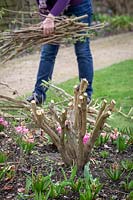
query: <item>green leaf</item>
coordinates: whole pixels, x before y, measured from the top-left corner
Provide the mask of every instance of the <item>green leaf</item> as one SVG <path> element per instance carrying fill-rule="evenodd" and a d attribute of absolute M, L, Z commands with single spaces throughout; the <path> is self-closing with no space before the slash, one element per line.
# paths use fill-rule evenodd
<path fill-rule="evenodd" d="M 133 190 L 133 181 L 132 179 L 129 183 L 128 188 L 128 190 Z"/>
<path fill-rule="evenodd" d="M 85 181 L 90 183 L 93 179 L 93 177 L 90 171 L 90 166 L 89 168 L 90 162 L 89 162 L 85 165 L 84 170 L 84 175 Z"/>
<path fill-rule="evenodd" d="M 75 177 L 77 173 L 77 166 L 75 165 L 72 169 L 71 175 L 70 178 L 71 181 L 74 180 Z"/>
<path fill-rule="evenodd" d="M 89 185 L 87 185 L 86 190 L 86 199 L 88 200 L 92 200 L 93 199 L 92 194 L 92 193 L 91 189 Z"/>
<path fill-rule="evenodd" d="M 86 200 L 86 198 L 84 194 L 82 192 L 80 195 L 80 200 Z"/>
<path fill-rule="evenodd" d="M 61 170 L 65 180 L 68 180 L 65 172 L 63 168 L 61 168 Z"/>
<path fill-rule="evenodd" d="M 29 193 L 30 188 L 32 184 L 32 180 L 30 176 L 27 176 L 26 181 L 26 185 L 25 189 L 27 194 Z"/>

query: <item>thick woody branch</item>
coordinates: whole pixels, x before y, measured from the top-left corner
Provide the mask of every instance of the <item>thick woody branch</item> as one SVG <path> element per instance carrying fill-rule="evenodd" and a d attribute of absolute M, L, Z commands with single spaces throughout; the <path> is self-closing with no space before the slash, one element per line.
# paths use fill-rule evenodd
<path fill-rule="evenodd" d="M 79 95 L 83 94 L 86 90 L 88 85 L 88 81 L 86 79 L 82 79 L 80 84 L 79 91 Z"/>
<path fill-rule="evenodd" d="M 104 124 L 106 119 L 111 115 L 111 112 L 109 111 L 105 113 L 100 116 L 92 132 L 91 137 L 89 141 L 84 147 L 85 155 L 85 159 L 87 156 L 87 159 L 89 159 L 88 156 L 89 158 L 90 154 L 95 142 L 99 135 L 101 130 L 102 130 Z"/>
<path fill-rule="evenodd" d="M 96 119 L 96 124 L 97 122 L 105 109 L 106 105 L 107 105 L 107 101 L 105 100 L 103 100 L 102 105 Z"/>
<path fill-rule="evenodd" d="M 59 138 L 49 125 L 47 124 L 46 119 L 44 113 L 45 112 L 41 109 L 42 110 L 37 110 L 35 101 L 32 101 L 31 104 L 31 108 L 34 118 L 35 121 L 39 126 L 41 128 L 45 131 L 46 131 L 46 132 L 51 138 L 55 145 L 58 147 L 59 143 Z"/>

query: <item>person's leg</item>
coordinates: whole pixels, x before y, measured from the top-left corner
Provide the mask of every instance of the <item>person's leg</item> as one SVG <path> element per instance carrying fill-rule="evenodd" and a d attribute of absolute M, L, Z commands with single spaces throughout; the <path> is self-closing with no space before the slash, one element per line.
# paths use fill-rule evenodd
<path fill-rule="evenodd" d="M 93 73 L 93 61 L 90 49 L 89 43 L 89 39 L 85 39 L 87 40 L 84 42 L 77 42 L 75 45 L 75 51 L 77 58 L 79 73 L 79 78 L 80 80 L 84 78 L 86 78 L 89 84 L 87 89 L 86 91 L 88 95 L 88 96 L 91 100 L 92 90 Z"/>
<path fill-rule="evenodd" d="M 86 91 L 88 95 L 88 96 L 91 100 L 92 91 L 93 73 L 93 60 L 90 48 L 90 43 L 89 39 L 87 39 L 83 42 L 78 41 L 75 45 L 75 51 L 77 58 L 79 74 L 79 79 L 86 78 L 89 84 L 87 89 Z M 88 17 L 85 18 L 80 21 L 84 23 L 88 23 L 88 25 L 90 25 L 93 11 L 92 10 L 92 5 L 91 0 L 83 0 L 83 1 L 80 5 L 76 6 L 70 6 L 66 12 L 64 13 L 68 16 L 74 15 L 78 17 L 79 16 L 86 15 L 87 13 Z"/>
<path fill-rule="evenodd" d="M 36 80 L 35 87 L 33 93 L 33 95 L 27 99 L 30 103 L 34 98 L 37 102 L 38 103 L 43 103 L 43 100 L 44 102 L 46 98 L 46 94 L 47 88 L 41 85 L 42 84 L 42 80 L 48 81 L 53 78 L 52 77 L 55 61 L 56 56 L 58 52 L 59 46 L 60 45 L 55 45 L 47 44 L 42 46 L 40 62 Z"/>

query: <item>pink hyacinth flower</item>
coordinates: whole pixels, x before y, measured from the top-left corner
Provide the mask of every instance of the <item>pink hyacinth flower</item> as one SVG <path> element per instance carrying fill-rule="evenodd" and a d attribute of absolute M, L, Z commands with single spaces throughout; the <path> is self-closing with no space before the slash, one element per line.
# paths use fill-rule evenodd
<path fill-rule="evenodd" d="M 22 131 L 25 135 L 26 134 L 29 132 L 29 129 L 25 127 L 23 127 Z"/>
<path fill-rule="evenodd" d="M 118 138 L 118 134 L 117 134 L 113 133 L 115 134 L 110 134 L 110 138 L 114 140 L 116 140 Z"/>
<path fill-rule="evenodd" d="M 22 133 L 22 126 L 19 126 L 14 129 L 19 133 Z"/>
<path fill-rule="evenodd" d="M 89 141 L 90 137 L 90 134 L 86 133 L 88 134 L 85 134 L 84 138 L 83 136 L 83 144 L 85 144 Z"/>
<path fill-rule="evenodd" d="M 27 142 L 30 143 L 34 143 L 34 138 L 31 138 L 27 139 Z"/>
<path fill-rule="evenodd" d="M 56 129 L 59 134 L 63 133 L 62 132 L 62 130 L 61 126 L 58 126 L 57 129 Z"/>
<path fill-rule="evenodd" d="M 8 127 L 8 122 L 6 121 L 4 121 L 3 124 L 5 127 Z"/>
<path fill-rule="evenodd" d="M 15 128 L 16 131 L 21 134 L 27 134 L 29 131 L 29 129 L 23 126 L 19 126 Z"/>
<path fill-rule="evenodd" d="M 0 124 L 4 125 L 3 124 L 4 120 L 1 116 L 0 118 Z"/>

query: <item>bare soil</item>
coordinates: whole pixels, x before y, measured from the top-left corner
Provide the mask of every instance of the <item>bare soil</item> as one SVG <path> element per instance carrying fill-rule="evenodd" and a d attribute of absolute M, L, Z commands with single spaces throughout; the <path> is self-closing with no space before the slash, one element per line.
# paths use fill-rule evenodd
<path fill-rule="evenodd" d="M 7 162 L 11 169 L 12 173 L 7 173 L 4 177 L 0 179 L 0 199 L 3 200 L 9 199 L 7 200 L 32 200 L 35 198 L 31 197 L 34 191 L 29 191 L 28 196 L 25 188 L 26 186 L 26 180 L 27 176 L 32 176 L 32 170 L 37 176 L 40 172 L 43 176 L 47 176 L 51 171 L 52 168 L 54 173 L 51 178 L 53 183 L 60 182 L 64 180 L 62 170 L 63 169 L 68 179 L 70 178 L 71 170 L 70 168 L 65 166 L 61 159 L 60 155 L 57 149 L 53 144 L 48 144 L 34 129 L 34 135 L 36 144 L 33 150 L 30 154 L 22 154 L 20 147 L 16 142 L 14 132 L 11 127 L 5 132 L 6 136 L 5 138 L 0 138 L 0 147 L 1 151 L 5 153 L 8 157 Z M 132 181 L 133 175 L 133 170 L 130 171 L 122 169 L 122 174 L 118 180 L 114 181 L 109 178 L 105 172 L 105 170 L 113 166 L 121 166 L 121 160 L 131 160 L 133 157 L 133 145 L 128 145 L 128 148 L 124 151 L 120 153 L 116 148 L 116 144 L 112 144 L 109 140 L 106 145 L 102 145 L 95 147 L 92 153 L 92 156 L 90 168 L 93 178 L 98 178 L 102 186 L 101 190 L 96 199 L 99 200 L 131 200 L 131 198 L 127 198 L 131 190 L 127 190 L 122 187 L 122 183 L 128 176 L 128 182 Z M 79 200 L 79 193 L 73 189 L 66 187 L 65 190 L 65 194 L 61 194 L 56 198 L 47 198 L 50 200 Z M 107 158 L 103 158 L 99 155 L 101 151 L 107 151 L 109 154 Z M 76 176 L 74 180 L 76 181 L 78 177 L 83 178 L 83 171 L 79 171 Z M 25 198 L 18 198 L 18 194 L 20 191 L 25 194 Z M 0 164 L 0 171 L 2 168 Z M 23 160 L 21 159 L 23 155 Z"/>
<path fill-rule="evenodd" d="M 4 94 L 9 96 L 13 96 L 13 89 L 17 91 L 19 95 L 23 95 L 32 92 L 36 78 L 37 73 L 40 54 L 38 50 L 35 54 L 27 55 L 12 60 L 4 64 L 0 64 L 0 83 L 6 83 L 10 88 L 5 87 L 5 86 L 0 84 L 0 94 Z M 128 59 L 133 59 L 133 36 L 132 32 L 128 32 L 130 33 L 121 34 L 104 38 L 97 39 L 91 41 L 91 47 L 94 60 L 94 69 L 97 70 Z M 66 47 L 60 48 L 56 61 L 55 68 L 53 76 L 53 82 L 58 83 L 65 81 L 78 75 L 76 58 L 74 52 L 73 46 Z"/>

